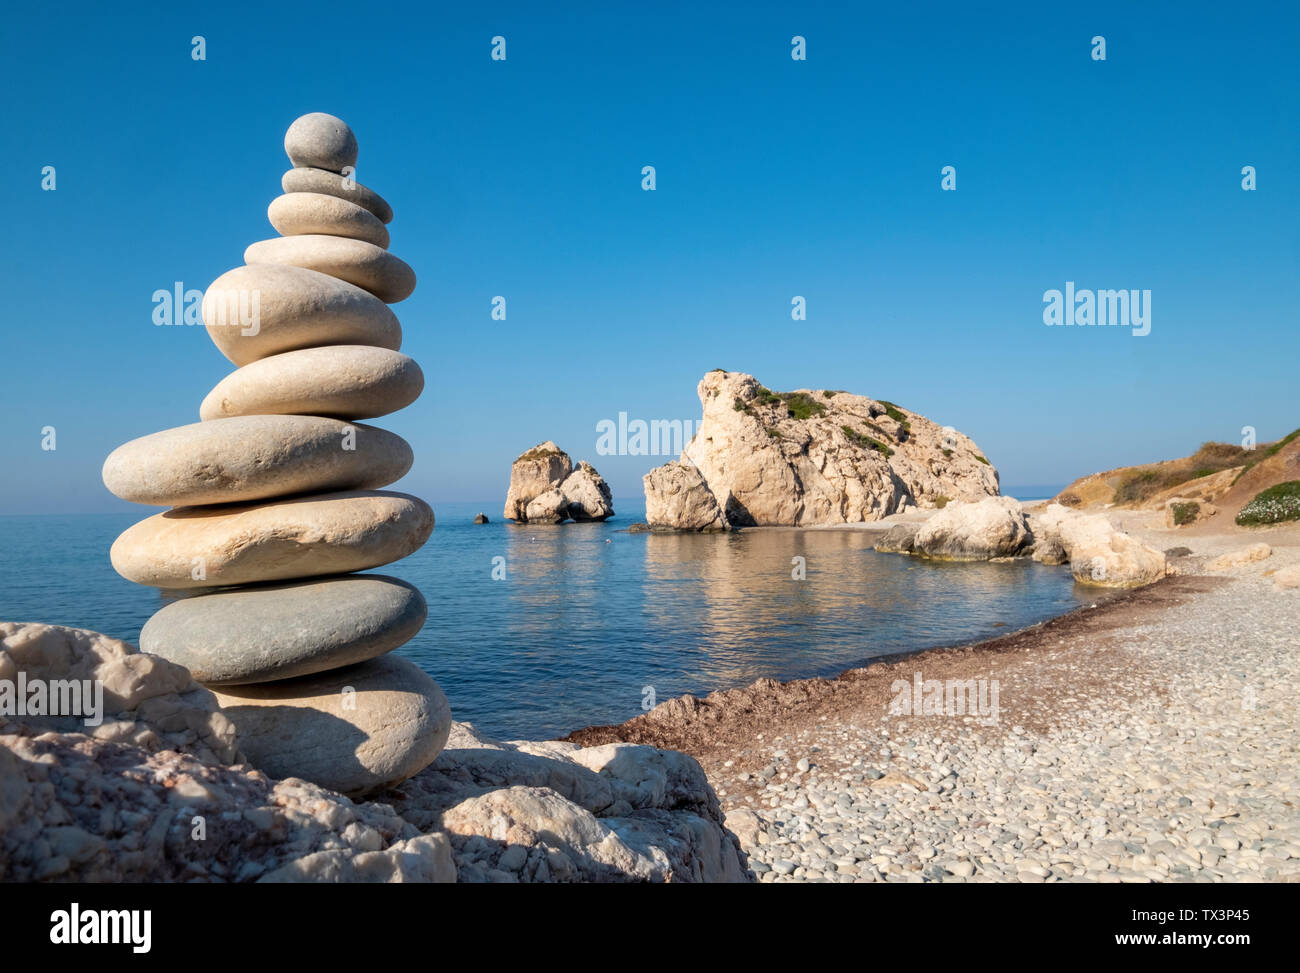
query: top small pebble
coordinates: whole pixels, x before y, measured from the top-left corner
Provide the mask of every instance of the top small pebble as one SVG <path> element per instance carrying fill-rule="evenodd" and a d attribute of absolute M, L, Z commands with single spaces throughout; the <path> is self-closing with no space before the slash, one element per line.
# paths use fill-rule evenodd
<path fill-rule="evenodd" d="M 358 156 L 358 144 L 352 131 L 341 119 L 326 113 L 315 112 L 301 116 L 293 122 L 286 132 L 284 143 L 285 151 L 295 167 L 312 167 L 341 173 L 345 167 L 355 166 Z"/>

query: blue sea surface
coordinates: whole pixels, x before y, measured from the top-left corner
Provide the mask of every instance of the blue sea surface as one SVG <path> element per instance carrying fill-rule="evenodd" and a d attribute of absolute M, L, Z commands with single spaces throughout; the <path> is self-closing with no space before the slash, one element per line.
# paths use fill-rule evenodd
<path fill-rule="evenodd" d="M 643 515 L 636 508 L 602 524 L 568 524 L 557 527 L 517 526 L 499 519 L 500 504 L 436 504 L 437 528 L 420 552 L 375 571 L 403 578 L 419 586 L 429 604 L 428 621 L 417 637 L 397 651 L 422 666 L 444 688 L 456 717 L 497 738 L 545 738 L 593 724 L 617 723 L 639 714 L 650 686 L 656 700 L 746 685 L 763 676 L 781 679 L 833 674 L 877 656 L 989 638 L 1067 612 L 1093 597 L 1075 586 L 1068 570 L 1020 561 L 1005 564 L 935 562 L 873 552 L 874 532 L 858 530 L 753 529 L 725 535 L 628 534 L 626 527 Z M 144 622 L 165 602 L 159 592 L 127 582 L 113 571 L 107 555 L 113 539 L 145 511 L 134 514 L 0 517 L 0 620 L 44 622 L 92 629 L 135 643 Z M 797 558 L 803 558 L 807 578 L 795 581 Z M 479 509 L 492 519 L 486 526 L 471 523 Z"/>

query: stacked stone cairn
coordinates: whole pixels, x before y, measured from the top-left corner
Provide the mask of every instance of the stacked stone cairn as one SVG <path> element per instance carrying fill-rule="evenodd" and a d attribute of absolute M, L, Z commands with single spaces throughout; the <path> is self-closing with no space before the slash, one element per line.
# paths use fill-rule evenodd
<path fill-rule="evenodd" d="M 415 552 L 432 534 L 434 512 L 419 498 L 379 489 L 403 477 L 414 461 L 411 446 L 393 433 L 359 422 L 404 408 L 422 392 L 424 378 L 416 362 L 399 352 L 402 328 L 388 305 L 406 299 L 416 286 L 412 268 L 388 252 L 391 207 L 352 177 L 358 151 L 354 134 L 338 117 L 314 112 L 293 122 L 284 143 L 292 164 L 267 215 L 281 237 L 253 243 L 244 254 L 245 264 L 219 277 L 205 293 L 201 314 L 212 341 L 237 367 L 202 400 L 199 422 L 146 436 L 119 447 L 104 462 L 103 482 L 123 500 L 172 508 L 129 527 L 112 545 L 111 562 L 121 576 L 177 595 L 144 625 L 140 648 L 187 666 L 198 681 L 212 688 L 239 732 L 239 747 L 254 765 L 274 778 L 299 777 L 356 797 L 406 780 L 433 761 L 449 737 L 451 714 L 443 692 L 418 666 L 389 653 L 416 635 L 426 619 L 426 602 L 414 586 L 392 577 L 351 573 L 387 564 Z"/>

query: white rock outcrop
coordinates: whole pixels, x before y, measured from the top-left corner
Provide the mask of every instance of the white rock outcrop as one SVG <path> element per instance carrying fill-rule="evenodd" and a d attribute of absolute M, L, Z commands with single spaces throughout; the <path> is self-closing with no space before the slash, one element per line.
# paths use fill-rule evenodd
<path fill-rule="evenodd" d="M 1037 546 L 1047 550 L 1059 548 L 1069 562 L 1074 579 L 1080 583 L 1105 587 L 1140 587 L 1165 577 L 1169 570 L 1165 554 L 1141 542 L 1124 532 L 1115 530 L 1106 516 L 1099 514 L 1081 514 L 1053 502 L 1029 521 Z"/>
<path fill-rule="evenodd" d="M 423 831 L 441 827 L 449 834 L 461 882 L 618 882 L 639 881 L 740 882 L 752 880 L 734 835 L 726 830 L 722 810 L 697 760 L 685 754 L 640 745 L 619 743 L 587 748 L 563 741 L 498 743 L 481 737 L 467 724 L 454 724 L 452 736 L 436 763 L 382 799 Z"/>
<path fill-rule="evenodd" d="M 681 456 L 681 464 L 695 468 L 732 526 L 803 526 L 874 521 L 901 510 L 905 505 L 934 506 L 936 502 L 978 500 L 998 494 L 998 475 L 970 438 L 893 404 L 840 391 L 806 390 L 778 394 L 764 388 L 752 375 L 716 370 L 703 377 L 697 389 L 703 406 L 703 422 Z M 647 519 L 651 527 L 682 528 L 678 521 L 653 519 L 649 510 L 661 511 L 664 519 L 682 507 L 654 495 L 677 481 L 669 475 L 646 477 Z"/>
<path fill-rule="evenodd" d="M 987 560 L 998 557 L 1013 557 L 1021 553 L 1032 541 L 1027 519 L 1018 500 L 1008 497 L 990 497 L 975 503 L 950 503 L 918 528 L 912 540 L 913 552 L 929 558 L 952 560 Z"/>
<path fill-rule="evenodd" d="M 105 719 L 94 727 L 67 713 L 50 716 L 0 711 L 0 881 L 161 882 L 359 882 L 752 881 L 700 764 L 685 754 L 630 744 L 590 747 L 558 742 L 498 743 L 478 737 L 468 725 L 452 724 L 449 744 L 435 764 L 371 801 L 357 801 L 299 778 L 276 780 L 242 761 L 236 727 L 184 668 L 97 633 L 48 625 L 0 623 L 0 679 L 14 685 L 76 678 L 102 681 Z"/>
<path fill-rule="evenodd" d="M 510 481 L 503 516 L 518 523 L 541 524 L 559 524 L 569 519 L 580 522 L 603 521 L 613 515 L 612 494 L 607 483 L 590 463 L 582 460 L 575 469 L 571 457 L 551 441 L 546 441 L 522 453 L 512 464 Z"/>
<path fill-rule="evenodd" d="M 728 530 L 729 525 L 719 503 L 695 466 L 686 463 L 672 462 L 653 469 L 643 477 L 645 490 L 647 523 L 676 530 L 708 532 Z"/>

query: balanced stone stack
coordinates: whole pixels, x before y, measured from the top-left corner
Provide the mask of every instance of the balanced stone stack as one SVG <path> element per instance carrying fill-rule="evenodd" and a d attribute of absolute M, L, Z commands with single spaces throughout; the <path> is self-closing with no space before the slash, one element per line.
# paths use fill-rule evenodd
<path fill-rule="evenodd" d="M 413 462 L 412 448 L 396 434 L 359 422 L 401 409 L 419 397 L 424 379 L 418 364 L 400 352 L 401 327 L 388 305 L 409 297 L 416 283 L 411 267 L 387 251 L 392 211 L 382 198 L 351 178 L 359 150 L 351 129 L 334 116 L 314 112 L 293 122 L 284 146 L 294 167 L 282 177 L 283 193 L 269 207 L 270 222 L 282 236 L 249 245 L 243 265 L 219 277 L 205 294 L 202 311 L 209 336 L 237 367 L 201 402 L 199 423 L 155 433 L 121 446 L 106 459 L 102 476 L 109 489 L 124 500 L 172 507 L 127 529 L 111 547 L 112 565 L 127 579 L 181 594 L 154 615 L 141 631 L 140 648 L 182 664 L 214 691 L 239 732 L 239 746 L 254 765 L 275 778 L 300 777 L 356 797 L 398 783 L 430 764 L 446 743 L 452 717 L 444 694 L 418 666 L 388 653 L 416 635 L 426 619 L 426 604 L 418 589 L 396 578 L 355 572 L 396 561 L 420 548 L 434 528 L 433 511 L 420 498 L 379 489 L 403 477 Z"/>

